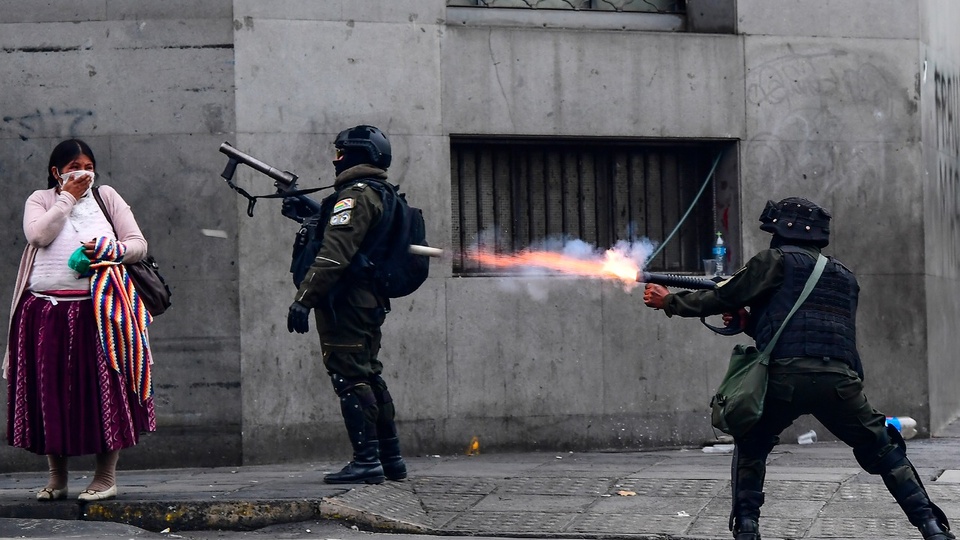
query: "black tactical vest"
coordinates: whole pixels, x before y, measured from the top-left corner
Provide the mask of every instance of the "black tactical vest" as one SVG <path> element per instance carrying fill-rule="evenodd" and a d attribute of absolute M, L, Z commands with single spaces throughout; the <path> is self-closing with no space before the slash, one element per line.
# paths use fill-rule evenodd
<path fill-rule="evenodd" d="M 829 258 L 817 285 L 786 326 L 771 354 L 771 358 L 808 357 L 827 357 L 845 362 L 863 378 L 862 368 L 856 344 L 856 330 L 855 326 L 859 287 L 853 273 L 833 258 Z M 773 295 L 768 305 L 760 312 L 755 335 L 758 349 L 763 350 L 772 338 L 800 295 L 815 265 L 816 260 L 798 248 L 790 245 L 779 248 L 783 254 L 784 282 L 780 289 Z"/>

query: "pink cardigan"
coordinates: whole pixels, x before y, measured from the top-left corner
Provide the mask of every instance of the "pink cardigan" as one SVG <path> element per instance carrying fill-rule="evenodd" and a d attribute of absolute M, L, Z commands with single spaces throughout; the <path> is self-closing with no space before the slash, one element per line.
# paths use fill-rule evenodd
<path fill-rule="evenodd" d="M 8 340 L 13 316 L 20 299 L 26 291 L 37 250 L 50 244 L 62 230 L 73 207 L 77 201 L 72 195 L 66 192 L 57 193 L 54 188 L 34 191 L 27 200 L 24 211 L 23 228 L 27 243 L 21 259 L 8 322 Z M 125 262 L 137 262 L 146 255 L 148 246 L 129 206 L 113 188 L 108 186 L 99 186 L 99 191 L 115 227 L 118 241 L 123 242 L 127 248 L 124 258 Z M 2 364 L 3 378 L 7 378 L 9 359 L 9 341 Z"/>

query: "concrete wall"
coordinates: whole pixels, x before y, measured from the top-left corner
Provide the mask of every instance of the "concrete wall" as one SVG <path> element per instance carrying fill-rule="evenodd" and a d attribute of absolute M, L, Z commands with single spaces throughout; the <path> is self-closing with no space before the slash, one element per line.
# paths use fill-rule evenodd
<path fill-rule="evenodd" d="M 238 143 L 269 162 L 301 173 L 303 187 L 332 184 L 333 139 L 340 130 L 361 123 L 375 124 L 390 135 L 394 158 L 389 175 L 428 215 L 428 238 L 433 245 L 448 245 L 450 204 L 448 174 L 448 146 L 441 130 L 440 47 L 444 9 L 443 2 L 414 2 L 334 1 L 299 3 L 251 1 L 235 2 Z M 242 358 L 243 384 L 244 456 L 250 463 L 348 453 L 337 399 L 322 365 L 317 334 L 291 335 L 286 331 L 286 313 L 295 292 L 289 275 L 290 245 L 299 226 L 279 215 L 277 204 L 264 206 L 253 219 L 240 218 L 240 279 L 258 286 L 240 289 Z M 445 415 L 446 378 L 445 325 L 445 284 L 450 265 L 434 264 L 429 282 L 414 296 L 395 302 L 384 342 L 388 377 L 404 424 L 425 423 L 424 439 L 432 439 L 432 424 Z M 248 175 L 250 189 L 267 190 L 265 177 Z"/>
<path fill-rule="evenodd" d="M 450 246 L 449 134 L 621 135 L 625 136 L 743 138 L 741 42 L 735 36 L 703 36 L 550 28 L 534 32 L 482 20 L 446 26 L 444 2 L 330 3 L 323 9 L 273 2 L 235 3 L 235 18 L 245 24 L 237 32 L 237 125 L 241 142 L 247 137 L 267 159 L 329 177 L 330 141 L 342 127 L 366 121 L 386 129 L 395 147 L 392 175 L 429 216 L 431 245 Z M 449 279 L 449 261 L 436 261 L 430 282 L 413 297 L 396 301 L 385 327 L 383 358 L 399 414 L 404 442 L 412 451 L 431 453 L 458 451 L 476 434 L 486 448 L 624 448 L 699 440 L 711 431 L 704 421 L 709 391 L 722 373 L 722 359 L 711 371 L 699 351 L 673 360 L 676 343 L 649 343 L 651 351 L 635 355 L 652 340 L 638 330 L 645 325 L 662 325 L 664 333 L 677 336 L 693 322 L 669 325 L 643 307 L 638 295 L 590 280 Z M 347 451 L 336 400 L 325 377 L 315 336 L 291 337 L 282 330 L 291 291 L 285 270 L 288 246 L 274 241 L 292 235 L 294 224 L 266 211 L 252 220 L 241 219 L 241 281 L 250 269 L 279 292 L 267 297 L 254 290 L 241 293 L 241 305 L 256 304 L 256 310 L 242 310 L 245 459 L 269 462 L 282 442 L 288 457 Z M 269 89 L 279 80 L 302 91 L 278 96 Z M 698 392 L 683 393 L 691 376 L 698 381 Z M 702 344 L 718 340 L 701 332 Z"/>
<path fill-rule="evenodd" d="M 753 226 L 766 200 L 799 194 L 825 204 L 835 216 L 829 251 L 856 271 L 861 283 L 860 337 L 871 401 L 887 413 L 917 417 L 923 434 L 955 417 L 960 408 L 947 352 L 955 347 L 956 256 L 951 241 L 956 178 L 932 174 L 957 155 L 928 143 L 943 119 L 922 76 L 923 61 L 957 77 L 956 40 L 948 30 L 960 17 L 946 0 L 924 2 L 739 0 L 735 35 L 650 31 L 650 15 L 636 14 L 613 28 L 609 15 L 582 13 L 584 23 L 543 10 L 507 17 L 492 10 L 447 9 L 443 0 L 238 0 L 179 6 L 176 20 L 133 2 L 72 2 L 1 22 L 0 67 L 13 90 L 1 96 L 0 175 L 17 180 L 0 216 L 17 232 L 24 198 L 41 184 L 44 163 L 55 140 L 75 133 L 92 141 L 102 169 L 132 204 L 174 287 L 175 307 L 153 327 L 160 431 L 128 454 L 161 466 L 179 446 L 183 462 L 269 462 L 347 456 L 348 446 L 315 334 L 290 335 L 284 324 L 294 291 L 287 271 L 295 224 L 279 215 L 276 202 L 261 202 L 250 219 L 245 204 L 217 178 L 226 158 L 215 151 L 222 139 L 300 177 L 303 188 L 332 182 L 331 142 L 339 130 L 362 122 L 377 125 L 389 133 L 395 155 L 390 175 L 426 213 L 430 245 L 450 247 L 450 135 L 583 135 L 733 139 L 740 163 L 723 165 L 740 178 L 743 255 L 764 247 L 768 238 Z M 625 291 L 616 284 L 569 278 L 452 278 L 450 260 L 434 260 L 427 284 L 412 297 L 396 300 L 384 328 L 385 375 L 397 404 L 402 441 L 411 454 L 459 452 L 477 435 L 484 449 L 628 449 L 698 442 L 713 435 L 708 419 L 708 399 L 723 375 L 729 350 L 740 339 L 714 336 L 694 320 L 668 319 L 642 305 L 639 290 Z M 241 167 L 236 181 L 254 194 L 272 191 L 269 179 Z M 12 290 L 15 258 L 0 268 L 0 289 Z M 200 228 L 225 230 L 228 239 L 201 236 Z M 0 450 L 26 467 L 22 452 Z M 796 431 L 816 424 L 803 419 Z"/>
<path fill-rule="evenodd" d="M 923 190 L 925 241 L 924 273 L 929 371 L 927 379 L 930 397 L 930 424 L 934 432 L 956 418 L 960 405 L 960 396 L 956 391 L 960 383 L 960 375 L 955 367 L 957 323 L 960 318 L 960 201 L 960 60 L 960 39 L 955 31 L 956 21 L 960 20 L 960 5 L 947 0 L 921 2 L 921 42 L 919 50 L 922 136 L 923 144 L 921 171 Z"/>
<path fill-rule="evenodd" d="M 860 349 L 866 372 L 866 389 L 874 405 L 889 414 L 914 416 L 924 431 L 933 433 L 958 416 L 960 401 L 952 390 L 959 381 L 950 352 L 956 349 L 957 282 L 956 223 L 957 119 L 949 119 L 935 98 L 935 70 L 956 82 L 958 41 L 951 29 L 960 21 L 960 13 L 951 2 L 808 2 L 739 0 L 739 31 L 744 35 L 747 69 L 746 87 L 749 136 L 744 146 L 743 193 L 772 192 L 771 199 L 799 192 L 826 205 L 834 214 L 831 251 L 857 273 L 862 289 L 858 326 Z M 953 134 L 954 147 L 942 148 L 936 130 Z M 761 233 L 744 229 L 758 247 L 765 241 Z"/>
<path fill-rule="evenodd" d="M 928 373 L 930 368 L 926 332 L 927 301 L 923 276 L 925 238 L 922 165 L 923 146 L 920 127 L 919 59 L 919 11 L 917 2 L 811 2 L 744 0 L 739 1 L 739 31 L 744 34 L 748 136 L 743 147 L 744 220 L 759 214 L 763 198 L 777 199 L 797 193 L 825 205 L 833 213 L 830 252 L 856 272 L 862 289 L 858 322 L 859 346 L 865 370 L 866 392 L 875 406 L 889 414 L 916 417 L 925 432 L 930 426 Z M 769 240 L 765 233 L 744 227 L 747 244 L 760 247 Z"/>

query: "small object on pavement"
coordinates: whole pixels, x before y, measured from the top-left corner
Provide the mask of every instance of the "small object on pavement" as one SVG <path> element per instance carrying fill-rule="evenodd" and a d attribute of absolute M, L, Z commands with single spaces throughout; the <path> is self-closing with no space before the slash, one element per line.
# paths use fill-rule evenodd
<path fill-rule="evenodd" d="M 478 437 L 474 436 L 471 440 L 465 455 L 471 456 L 480 455 L 480 446 Z"/>
<path fill-rule="evenodd" d="M 797 443 L 802 445 L 811 444 L 817 442 L 817 434 L 813 429 L 807 432 L 802 434 L 798 437 Z"/>
<path fill-rule="evenodd" d="M 909 439 L 917 435 L 916 422 L 912 417 L 886 417 L 886 425 L 895 427 L 901 434 L 904 439 Z"/>

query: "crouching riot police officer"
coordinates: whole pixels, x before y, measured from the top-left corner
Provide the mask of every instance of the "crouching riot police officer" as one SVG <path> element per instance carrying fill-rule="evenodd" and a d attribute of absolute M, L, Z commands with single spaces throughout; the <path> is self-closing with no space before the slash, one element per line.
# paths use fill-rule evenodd
<path fill-rule="evenodd" d="M 886 427 L 885 416 L 870 405 L 863 392 L 863 372 L 857 348 L 855 325 L 859 286 L 852 272 L 835 259 L 831 257 L 813 291 L 788 322 L 770 356 L 768 387 L 762 417 L 744 436 L 736 437 L 732 471 L 733 496 L 730 527 L 736 540 L 760 540 L 759 521 L 767 457 L 779 440 L 779 434 L 801 415 L 812 414 L 835 436 L 852 448 L 856 460 L 867 473 L 880 475 L 890 493 L 925 539 L 947 540 L 955 537 L 942 510 L 931 501 L 913 465 L 906 456 L 906 444 L 897 429 Z M 760 218 L 761 230 L 774 234 L 769 248 L 753 256 L 740 270 L 713 290 L 687 291 L 671 294 L 661 285 L 646 284 L 643 302 L 672 316 L 695 317 L 724 314 L 725 323 L 742 325 L 761 351 L 769 343 L 798 298 L 822 248 L 828 245 L 830 215 L 826 210 L 803 198 L 788 198 L 776 203 L 769 201 Z"/>
<path fill-rule="evenodd" d="M 378 359 L 381 342 L 381 326 L 390 307 L 389 299 L 378 294 L 374 285 L 363 278 L 361 273 L 351 271 L 351 264 L 367 236 L 375 231 L 383 213 L 383 204 L 377 191 L 369 186 L 370 181 L 387 180 L 387 170 L 391 162 L 391 148 L 387 136 L 375 126 L 361 125 L 340 132 L 335 141 L 336 158 L 333 162 L 336 172 L 335 193 L 321 201 L 317 229 L 322 231 L 322 243 L 312 264 L 302 280 L 288 315 L 288 331 L 302 333 L 309 331 L 309 312 L 313 309 L 320 339 L 324 365 L 340 400 L 341 413 L 353 451 L 353 459 L 341 471 L 324 476 L 325 483 L 382 483 L 384 479 L 401 480 L 407 476 L 394 420 L 395 408 L 386 384 L 381 376 L 383 365 Z M 317 208 L 300 199 L 284 200 L 284 216 L 304 218 Z"/>

